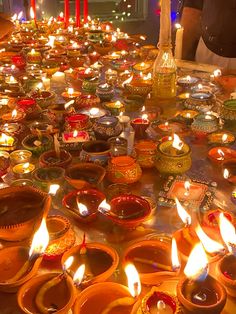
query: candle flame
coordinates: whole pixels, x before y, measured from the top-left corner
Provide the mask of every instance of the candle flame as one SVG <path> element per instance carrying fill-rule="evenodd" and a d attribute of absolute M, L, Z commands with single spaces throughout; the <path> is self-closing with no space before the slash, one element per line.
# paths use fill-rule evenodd
<path fill-rule="evenodd" d="M 143 77 L 143 80 L 147 81 L 145 80 L 151 80 L 152 79 L 152 75 L 153 74 L 149 73 L 147 75 Z"/>
<path fill-rule="evenodd" d="M 11 115 L 14 120 L 17 116 L 17 110 L 15 109 L 13 110 Z"/>
<path fill-rule="evenodd" d="M 83 280 L 85 272 L 85 264 L 83 264 L 79 266 L 75 273 L 73 277 L 73 280 L 74 282 L 77 286 L 81 284 Z"/>
<path fill-rule="evenodd" d="M 190 82 L 191 80 L 191 76 L 189 75 L 188 74 L 186 78 L 187 82 Z"/>
<path fill-rule="evenodd" d="M 203 87 L 203 85 L 202 84 L 198 84 L 198 88 L 200 91 Z"/>
<path fill-rule="evenodd" d="M 212 120 L 212 117 L 211 116 L 207 114 L 205 117 L 206 120 Z"/>
<path fill-rule="evenodd" d="M 211 254 L 216 253 L 223 253 L 224 251 L 224 247 L 219 243 L 213 240 L 209 237 L 207 236 L 199 224 L 196 229 L 196 232 L 204 248 L 207 252 Z"/>
<path fill-rule="evenodd" d="M 189 194 L 191 184 L 190 181 L 186 181 L 184 182 L 184 186 L 186 190 L 186 192 L 188 192 Z"/>
<path fill-rule="evenodd" d="M 99 211 L 103 213 L 106 213 L 110 211 L 111 209 L 110 203 L 109 205 L 106 200 L 105 198 L 100 204 L 98 208 Z"/>
<path fill-rule="evenodd" d="M 225 168 L 223 173 L 223 177 L 226 179 L 228 179 L 230 175 L 229 170 Z"/>
<path fill-rule="evenodd" d="M 30 166 L 29 162 L 26 163 L 22 165 L 24 166 L 22 166 L 24 170 L 27 170 L 29 167 Z"/>
<path fill-rule="evenodd" d="M 85 217 L 89 215 L 89 212 L 87 206 L 84 204 L 79 202 L 77 198 L 76 202 L 77 200 L 77 205 L 79 212 L 82 217 Z"/>
<path fill-rule="evenodd" d="M 225 155 L 223 151 L 220 149 L 218 149 L 217 152 L 220 156 L 220 157 L 216 159 L 220 160 L 224 160 Z"/>
<path fill-rule="evenodd" d="M 147 114 L 143 114 L 142 117 L 143 120 L 148 120 L 148 115 Z"/>
<path fill-rule="evenodd" d="M 122 83 L 122 87 L 123 87 L 127 84 L 130 84 L 133 78 L 133 75 L 131 76 L 126 80 Z"/>
<path fill-rule="evenodd" d="M 172 261 L 172 269 L 175 271 L 179 269 L 180 269 L 180 262 L 178 254 L 177 244 L 175 238 L 172 238 L 172 249 L 171 253 Z"/>
<path fill-rule="evenodd" d="M 181 29 L 182 27 L 180 23 L 176 23 L 175 26 L 176 29 Z"/>
<path fill-rule="evenodd" d="M 51 184 L 49 188 L 49 192 L 48 193 L 53 196 L 55 196 L 56 195 L 58 190 L 59 190 L 60 186 L 61 185 L 55 184 Z"/>
<path fill-rule="evenodd" d="M 90 74 L 92 72 L 91 68 L 87 68 L 84 73 L 86 74 Z"/>
<path fill-rule="evenodd" d="M 89 112 L 91 115 L 95 115 L 99 113 L 99 108 L 91 108 Z"/>
<path fill-rule="evenodd" d="M 183 147 L 184 145 L 183 140 L 182 142 L 177 134 L 175 134 L 173 135 L 174 139 L 172 144 L 173 148 L 175 148 L 180 151 Z"/>
<path fill-rule="evenodd" d="M 17 14 L 15 13 L 11 18 L 12 21 L 15 22 L 17 18 Z"/>
<path fill-rule="evenodd" d="M 78 132 L 79 131 L 75 130 L 73 132 L 73 138 L 76 138 L 78 136 Z"/>
<path fill-rule="evenodd" d="M 65 262 L 64 261 L 63 270 L 67 271 L 65 270 L 67 270 L 71 267 L 74 261 L 74 257 L 73 256 L 70 256 L 70 258 L 69 256 Z"/>
<path fill-rule="evenodd" d="M 218 69 L 213 72 L 214 77 L 218 77 L 221 76 L 222 73 L 220 69 Z"/>
<path fill-rule="evenodd" d="M 228 135 L 227 134 L 223 134 L 222 137 L 222 142 L 226 142 L 228 138 Z"/>
<path fill-rule="evenodd" d="M 35 17 L 35 13 L 33 8 L 31 6 L 30 8 L 30 15 L 31 19 L 34 19 Z"/>
<path fill-rule="evenodd" d="M 68 88 L 68 92 L 69 96 L 72 96 L 74 92 L 74 88 Z"/>
<path fill-rule="evenodd" d="M 135 298 L 139 296 L 141 292 L 141 284 L 140 280 L 139 275 L 134 265 L 132 264 L 127 264 L 125 268 L 125 272 L 128 280 L 128 287 L 131 295 Z"/>
<path fill-rule="evenodd" d="M 4 133 L 2 133 L 0 137 L 0 145 L 5 146 L 12 146 L 14 142 L 14 139 L 10 136 L 9 136 Z"/>
<path fill-rule="evenodd" d="M 227 219 L 223 213 L 220 213 L 219 218 L 219 223 L 221 236 L 228 249 L 230 253 L 234 253 L 236 250 L 235 251 L 236 245 L 236 237 L 235 228 L 231 222 Z"/>
<path fill-rule="evenodd" d="M 49 36 L 49 40 L 47 44 L 45 45 L 52 47 L 50 48 L 54 48 L 55 38 L 57 37 L 53 36 Z"/>
<path fill-rule="evenodd" d="M 191 252 L 186 266 L 184 270 L 185 275 L 189 278 L 195 280 L 203 281 L 206 277 L 208 272 L 208 260 L 205 252 L 203 247 L 201 243 L 197 243 Z"/>
<path fill-rule="evenodd" d="M 184 223 L 188 226 L 191 225 L 191 217 L 187 211 L 186 211 L 177 198 L 175 198 L 176 205 L 178 214 L 182 221 Z"/>
<path fill-rule="evenodd" d="M 47 229 L 46 222 L 45 218 L 44 217 L 39 228 L 34 235 L 29 253 L 29 255 L 30 257 L 36 254 L 40 254 L 44 253 L 48 245 L 49 241 L 49 234 Z"/>

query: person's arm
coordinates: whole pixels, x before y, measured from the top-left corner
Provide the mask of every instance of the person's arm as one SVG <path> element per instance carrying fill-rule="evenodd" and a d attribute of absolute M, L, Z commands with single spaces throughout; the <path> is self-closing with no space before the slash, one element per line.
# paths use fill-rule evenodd
<path fill-rule="evenodd" d="M 185 60 L 194 60 L 197 46 L 201 35 L 201 12 L 203 4 L 203 0 L 186 0 L 184 6 L 181 19 L 181 24 L 184 28 L 183 45 L 183 53 L 182 58 Z"/>

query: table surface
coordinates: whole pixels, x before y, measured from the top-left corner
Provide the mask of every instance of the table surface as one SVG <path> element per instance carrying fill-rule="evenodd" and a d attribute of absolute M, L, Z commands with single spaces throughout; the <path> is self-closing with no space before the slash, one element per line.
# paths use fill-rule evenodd
<path fill-rule="evenodd" d="M 63 214 L 70 218 L 77 236 L 77 242 L 80 243 L 84 232 L 86 232 L 88 242 L 104 242 L 114 247 L 122 259 L 122 253 L 125 247 L 134 241 L 159 237 L 160 234 L 166 234 L 171 235 L 174 231 L 183 226 L 178 216 L 175 208 L 168 208 L 158 206 L 155 215 L 140 228 L 131 231 L 123 230 L 118 227 L 113 225 L 104 217 L 100 216 L 96 222 L 85 226 L 80 224 L 76 221 L 67 213 L 58 200 L 54 199 L 52 208 L 50 214 Z M 219 206 L 228 210 L 235 211 L 236 209 L 230 200 L 230 195 L 234 187 L 222 178 L 222 170 L 217 166 L 211 164 L 207 157 L 207 153 L 210 148 L 206 142 L 202 142 L 196 141 L 192 136 L 186 136 L 185 141 L 191 146 L 192 152 L 192 157 L 193 165 L 186 175 L 190 178 L 197 177 L 203 179 L 216 181 L 218 185 L 214 201 L 215 207 Z M 141 180 L 137 183 L 130 186 L 131 193 L 136 193 L 143 196 L 147 196 L 152 198 L 156 201 L 161 187 L 165 179 L 154 169 L 144 170 Z M 0 314 L 17 314 L 21 313 L 17 305 L 16 294 L 12 294 L 0 293 Z M 174 115 L 178 109 L 178 105 L 168 102 L 157 104 L 163 108 L 163 119 Z M 56 262 L 43 262 L 39 270 L 39 273 L 51 270 L 60 270 L 60 264 Z M 236 303 L 232 299 L 228 299 L 226 307 L 222 313 L 227 314 L 236 312 Z M 98 188 L 105 191 L 106 182 Z M 168 289 L 175 290 L 172 283 Z M 69 187 L 65 186 L 65 194 Z M 10 244 L 8 243 L 2 243 L 3 246 Z"/>

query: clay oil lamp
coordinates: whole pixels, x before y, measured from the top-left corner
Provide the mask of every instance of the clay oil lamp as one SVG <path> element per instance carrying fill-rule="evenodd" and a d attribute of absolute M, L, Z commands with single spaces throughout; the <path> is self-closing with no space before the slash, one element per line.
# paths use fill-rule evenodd
<path fill-rule="evenodd" d="M 98 119 L 94 122 L 93 127 L 94 132 L 97 139 L 106 140 L 112 137 L 116 137 L 120 135 L 122 131 L 122 127 L 120 123 L 118 118 L 113 116 L 105 116 Z"/>
<path fill-rule="evenodd" d="M 224 179 L 225 179 L 229 182 L 233 184 L 236 184 L 236 159 L 230 159 L 228 160 L 223 162 L 222 165 L 223 171 L 223 175 Z"/>
<path fill-rule="evenodd" d="M 226 161 L 232 159 L 236 158 L 236 151 L 232 149 L 225 147 L 216 147 L 209 150 L 208 155 L 208 157 L 212 163 L 216 164 L 220 164 L 220 165 Z"/>
<path fill-rule="evenodd" d="M 129 289 L 125 286 L 120 284 L 111 282 L 107 282 L 95 284 L 85 289 L 79 296 L 75 304 L 74 309 L 74 314 L 97 313 L 106 314 L 113 313 L 126 314 L 130 314 L 132 307 L 137 300 L 141 292 L 141 285 L 137 271 L 132 264 L 128 264 L 125 269 L 126 275 L 128 278 L 128 285 Z"/>
<path fill-rule="evenodd" d="M 36 100 L 35 100 L 31 98 L 23 98 L 25 99 L 20 99 L 17 103 L 17 108 L 18 108 L 24 112 L 26 113 L 26 117 L 28 118 L 35 117 L 36 113 L 37 115 L 39 111 L 39 107 L 37 105 Z"/>
<path fill-rule="evenodd" d="M 24 134 L 26 130 L 26 128 L 23 124 L 17 123 L 5 123 L 0 125 L 0 132 L 4 133 L 10 136 L 12 136 L 20 140 Z"/>
<path fill-rule="evenodd" d="M 191 160 L 191 150 L 189 146 L 185 143 L 181 141 L 179 137 L 175 133 L 172 139 L 161 143 L 157 146 L 156 155 L 156 160 L 155 165 L 158 171 L 162 174 L 169 174 L 167 173 L 175 174 L 179 174 L 183 173 L 187 171 L 191 168 L 192 161 Z"/>
<path fill-rule="evenodd" d="M 147 96 L 151 91 L 152 89 L 153 82 L 151 78 L 151 74 L 149 75 L 140 77 L 136 77 L 132 78 L 131 82 L 126 82 L 124 85 L 128 92 L 132 95 L 139 95 L 143 97 Z"/>
<path fill-rule="evenodd" d="M 32 49 L 31 51 L 27 53 L 27 63 L 36 64 L 40 64 L 42 61 L 42 56 L 40 52 L 35 50 L 36 49 Z"/>
<path fill-rule="evenodd" d="M 153 127 L 155 131 L 157 131 L 160 135 L 164 136 L 171 135 L 174 133 L 182 133 L 184 132 L 184 128 L 183 124 L 176 122 L 170 122 L 166 121 L 166 122 L 157 123 L 152 123 L 152 129 Z"/>
<path fill-rule="evenodd" d="M 97 73 L 90 68 L 78 67 L 80 68 L 75 69 L 75 70 L 77 74 L 77 78 L 81 80 L 90 79 L 94 78 L 96 74 Z"/>
<path fill-rule="evenodd" d="M 205 111 L 206 109 L 211 110 L 215 103 L 215 99 L 212 93 L 200 91 L 201 92 L 191 93 L 189 96 L 186 100 L 184 104 L 184 105 L 186 108 L 195 110 L 200 111 Z"/>
<path fill-rule="evenodd" d="M 103 206 L 101 203 L 99 210 L 101 212 L 109 219 L 114 223 L 124 228 L 134 229 L 145 221 L 149 219 L 151 211 L 150 205 L 144 198 L 134 195 L 121 195 L 112 199 L 110 203 L 110 207 L 103 210 Z"/>
<path fill-rule="evenodd" d="M 197 138 L 204 138 L 209 134 L 214 132 L 218 130 L 219 128 L 218 120 L 216 116 L 208 114 L 201 114 L 197 116 L 196 116 L 191 126 L 192 131 Z"/>
<path fill-rule="evenodd" d="M 105 109 L 104 109 L 96 107 L 92 107 L 91 109 L 87 108 L 89 109 L 84 109 L 80 110 L 80 113 L 85 114 L 89 116 L 91 122 L 97 121 L 95 120 L 102 117 L 103 117 L 109 114 L 108 113 Z"/>
<path fill-rule="evenodd" d="M 111 85 L 107 83 L 103 84 L 98 85 L 96 92 L 96 94 L 101 100 L 102 101 L 109 101 L 113 98 L 114 94 L 114 90 L 112 86 L 113 85 Z"/>
<path fill-rule="evenodd" d="M 64 144 L 74 144 L 74 148 L 75 147 L 79 146 L 75 144 L 77 144 L 89 141 L 90 137 L 89 133 L 86 131 L 80 131 L 74 130 L 73 132 L 69 132 L 65 131 L 62 135 L 62 140 Z"/>
<path fill-rule="evenodd" d="M 23 121 L 25 117 L 25 113 L 22 111 L 14 109 L 13 111 L 9 113 L 3 114 L 1 118 L 3 121 L 3 123 L 14 123 L 21 122 Z"/>
<path fill-rule="evenodd" d="M 40 85 L 39 83 L 37 90 L 31 92 L 29 95 L 31 98 L 35 99 L 36 103 L 42 108 L 44 109 L 53 104 L 55 101 L 56 96 L 54 92 L 45 90 L 41 90 L 41 87 L 43 87 L 43 83 L 41 83 Z"/>
<path fill-rule="evenodd" d="M 77 220 L 83 223 L 87 223 L 92 221 L 96 219 L 98 211 L 98 208 L 101 202 L 105 199 L 105 195 L 99 191 L 94 189 L 90 189 L 84 190 L 83 189 L 78 191 L 74 191 L 65 196 L 63 200 L 63 204 Z"/>
<path fill-rule="evenodd" d="M 75 244 L 75 234 L 68 219 L 64 217 L 58 215 L 54 215 L 52 216 L 48 216 L 46 221 L 47 227 L 49 234 L 50 240 L 45 252 L 44 253 L 43 258 L 47 260 L 54 260 L 59 258 L 60 257 Z"/>
<path fill-rule="evenodd" d="M 105 73 L 105 78 L 107 83 L 110 84 L 114 85 L 117 80 L 118 73 L 117 72 L 117 71 L 110 69 L 108 69 Z"/>
<path fill-rule="evenodd" d="M 94 48 L 99 55 L 100 53 L 100 56 L 104 56 L 108 55 L 108 53 L 112 50 L 113 46 L 112 43 L 111 43 L 104 41 L 105 42 L 96 43 L 92 46 L 94 46 Z"/>
<path fill-rule="evenodd" d="M 131 125 L 133 128 L 135 132 L 135 137 L 138 139 L 145 138 L 146 136 L 146 131 L 150 125 L 150 121 L 148 119 L 147 114 L 143 114 L 141 118 L 137 118 L 131 121 Z"/>
<path fill-rule="evenodd" d="M 140 63 L 136 63 L 133 67 L 134 72 L 138 73 L 142 72 L 140 73 L 148 73 L 152 71 L 152 64 L 153 66 L 152 62 L 142 62 Z"/>
<path fill-rule="evenodd" d="M 51 78 L 53 74 L 55 74 L 58 70 L 59 72 L 60 68 L 58 62 L 53 60 L 49 60 L 45 59 L 47 60 L 43 60 L 41 67 L 43 72 L 46 73 L 47 77 Z"/>
<path fill-rule="evenodd" d="M 6 84 L 8 84 L 8 87 L 12 87 L 18 85 L 19 83 L 17 79 L 13 76 L 7 76 L 5 80 Z"/>
<path fill-rule="evenodd" d="M 0 259 L 1 269 L 0 271 L 1 275 L 0 290 L 6 292 L 13 292 L 17 291 L 18 287 L 20 286 L 31 278 L 36 274 L 40 264 L 42 260 L 42 256 L 49 242 L 49 235 L 46 227 L 46 223 L 43 218 L 41 225 L 34 235 L 31 246 L 30 248 L 22 246 L 18 246 L 8 247 L 2 249 L 0 255 Z M 6 256 L 8 257 L 6 260 Z"/>
<path fill-rule="evenodd" d="M 133 112 L 138 111 L 142 108 L 144 100 L 143 97 L 142 97 L 138 95 L 128 95 L 124 97 L 124 100 L 126 112 Z"/>
<path fill-rule="evenodd" d="M 124 104 L 121 101 L 117 100 L 119 101 L 114 101 L 105 103 L 103 104 L 105 109 L 109 111 L 112 115 L 117 116 L 122 112 L 126 111 L 125 110 Z"/>
<path fill-rule="evenodd" d="M 100 100 L 96 95 L 86 94 L 81 94 L 80 96 L 76 98 L 75 103 L 75 107 L 79 109 L 84 108 L 91 108 L 99 106 L 100 102 Z"/>
<path fill-rule="evenodd" d="M 68 88 L 67 91 L 66 91 L 62 93 L 62 97 L 67 101 L 69 101 L 73 99 L 73 100 L 80 96 L 81 94 L 80 92 L 76 91 L 75 92 L 73 88 Z"/>
<path fill-rule="evenodd" d="M 6 174 L 10 165 L 9 158 L 10 154 L 4 151 L 0 151 L 0 177 L 1 177 Z"/>
<path fill-rule="evenodd" d="M 134 264 L 137 269 L 139 273 L 142 284 L 149 285 L 155 285 L 158 281 L 168 280 L 168 278 L 176 278 L 179 274 L 180 264 L 178 256 L 177 246 L 174 238 L 171 243 L 173 244 L 162 241 L 156 240 L 146 240 L 134 243 L 125 250 L 124 254 L 123 263 L 127 263 L 128 262 Z"/>
<path fill-rule="evenodd" d="M 94 51 L 94 52 L 88 54 L 89 59 L 91 64 L 93 64 L 99 60 L 100 58 L 100 54 L 98 52 Z"/>
<path fill-rule="evenodd" d="M 146 295 L 145 294 L 144 298 L 136 303 L 133 308 L 131 314 L 177 314 L 181 313 L 180 305 L 177 298 L 173 295 L 172 295 L 167 292 L 161 291 L 156 287 L 152 287 L 151 291 Z"/>
<path fill-rule="evenodd" d="M 68 271 L 71 272 L 75 272 L 79 265 L 84 264 L 85 266 L 85 270 L 83 283 L 83 287 L 93 284 L 106 281 L 112 276 L 115 271 L 117 267 L 119 262 L 119 258 L 117 252 L 111 247 L 107 245 L 99 243 L 85 243 L 85 236 L 83 242 L 79 245 L 73 247 L 69 250 L 63 254 L 61 261 L 62 265 L 64 264 L 67 259 L 73 257 L 73 262 Z"/>
<path fill-rule="evenodd" d="M 67 47 L 67 56 L 70 57 L 79 57 L 81 55 L 80 48 L 81 50 L 81 46 L 78 43 L 74 42 L 73 44 Z"/>
<path fill-rule="evenodd" d="M 183 277 L 178 283 L 177 288 L 177 296 L 179 301 L 182 305 L 188 312 L 206 314 L 204 313 L 214 314 L 221 313 L 225 305 L 227 296 L 224 288 L 217 280 L 212 277 L 208 275 L 208 261 L 202 245 L 198 242 L 192 251 L 190 255 L 186 266 L 184 272 L 187 277 Z"/>
<path fill-rule="evenodd" d="M 137 155 L 136 157 L 138 162 L 142 168 L 153 168 L 155 164 L 155 160 L 156 150 L 157 145 L 155 142 L 148 140 L 144 140 L 137 142 L 135 145 L 135 150 Z"/>
<path fill-rule="evenodd" d="M 15 177 L 19 179 L 23 179 L 31 177 L 32 173 L 35 169 L 35 165 L 28 162 L 26 163 L 20 163 L 16 165 L 13 167 L 12 171 Z"/>
<path fill-rule="evenodd" d="M 4 133 L 1 133 L 0 136 L 0 150 L 3 151 L 10 151 L 8 152 L 15 150 L 17 143 L 17 139 Z"/>
<path fill-rule="evenodd" d="M 193 122 L 194 118 L 198 115 L 198 112 L 194 110 L 185 110 L 178 112 L 177 117 L 178 118 L 182 120 L 187 124 L 189 125 Z"/>
<path fill-rule="evenodd" d="M 18 292 L 17 298 L 18 304 L 21 310 L 25 313 L 31 314 L 39 312 L 42 313 L 48 313 L 52 311 L 62 314 L 63 313 L 68 313 L 73 305 L 76 298 L 76 287 L 79 287 L 83 279 L 84 265 L 82 265 L 76 270 L 74 274 L 73 279 L 68 275 L 67 270 L 73 261 L 70 258 L 63 266 L 63 272 L 59 273 L 47 273 L 36 277 L 32 279 L 23 285 Z"/>
<path fill-rule="evenodd" d="M 234 121 L 236 118 L 235 112 L 236 104 L 236 99 L 231 99 L 224 101 L 224 102 L 220 113 L 222 118 L 227 121 Z"/>
<path fill-rule="evenodd" d="M 177 82 L 178 86 L 179 86 L 183 89 L 181 90 L 189 90 L 195 85 L 199 82 L 199 78 L 190 76 L 188 76 L 190 75 L 178 78 Z"/>
<path fill-rule="evenodd" d="M 17 150 L 13 152 L 10 155 L 10 160 L 12 165 L 16 165 L 17 164 L 30 162 L 31 156 L 32 158 L 32 153 L 30 151 L 26 150 Z"/>
<path fill-rule="evenodd" d="M 229 220 L 225 217 L 223 213 L 221 213 L 219 219 L 220 228 L 221 236 L 228 249 L 229 253 L 226 255 L 218 262 L 217 267 L 217 278 L 224 286 L 229 296 L 235 297 L 236 295 L 236 276 L 235 267 L 236 263 L 235 250 L 236 241 L 235 232 L 235 228 Z"/>
<path fill-rule="evenodd" d="M 113 183 L 120 183 L 131 184 L 136 182 L 140 180 L 142 173 L 140 166 L 133 157 L 125 155 L 125 156 L 112 157 L 108 162 L 107 175 L 108 180 Z"/>
<path fill-rule="evenodd" d="M 131 61 L 124 59 L 126 60 L 120 59 L 116 60 L 111 61 L 111 65 L 113 69 L 119 72 L 122 72 L 131 70 L 132 67 L 134 63 L 135 62 Z"/>
<path fill-rule="evenodd" d="M 94 76 L 93 78 L 89 79 L 84 79 L 82 83 L 82 91 L 85 93 L 91 94 L 95 94 L 96 92 L 96 90 L 99 84 L 99 80 L 98 76 Z"/>
<path fill-rule="evenodd" d="M 84 114 L 79 114 L 75 113 L 77 114 L 72 114 L 68 116 L 67 116 L 65 120 L 68 125 L 70 129 L 75 130 L 80 130 L 84 129 L 88 126 L 89 120 L 89 116 L 88 116 Z"/>
<path fill-rule="evenodd" d="M 47 167 L 43 168 L 39 168 L 34 171 L 33 176 L 34 181 L 36 185 L 37 186 L 44 191 L 48 192 L 49 188 L 50 188 L 51 184 L 57 184 L 62 185 L 63 183 L 64 178 L 65 174 L 65 170 L 63 168 L 59 167 Z"/>
<path fill-rule="evenodd" d="M 127 155 L 127 146 L 128 144 L 126 139 L 122 137 L 113 137 L 109 139 L 108 140 L 109 144 L 110 142 L 111 148 L 111 153 L 113 157 L 118 156 Z"/>
<path fill-rule="evenodd" d="M 40 155 L 44 152 L 50 150 L 53 144 L 52 136 L 44 134 L 36 136 L 37 135 L 29 135 L 24 138 L 22 142 L 22 147 L 23 145 L 24 149 L 31 151 L 35 156 L 39 156 Z"/>
<path fill-rule="evenodd" d="M 67 151 L 62 149 L 56 150 L 58 149 L 53 149 L 55 150 L 44 151 L 46 152 L 42 153 L 39 159 L 39 164 L 43 167 L 58 167 L 67 168 L 70 164 L 72 162 L 72 158 L 71 154 Z"/>
<path fill-rule="evenodd" d="M 111 148 L 110 144 L 106 141 L 100 140 L 98 140 L 94 141 L 90 141 L 82 144 L 82 150 L 80 156 L 81 161 L 88 162 L 95 162 L 100 165 L 106 165 L 110 157 L 110 152 Z"/>
<path fill-rule="evenodd" d="M 231 133 L 227 131 L 223 131 L 219 132 L 213 133 L 209 135 L 208 136 L 208 143 L 209 145 L 218 146 L 226 146 L 233 145 L 233 144 L 235 141 L 235 136 Z"/>

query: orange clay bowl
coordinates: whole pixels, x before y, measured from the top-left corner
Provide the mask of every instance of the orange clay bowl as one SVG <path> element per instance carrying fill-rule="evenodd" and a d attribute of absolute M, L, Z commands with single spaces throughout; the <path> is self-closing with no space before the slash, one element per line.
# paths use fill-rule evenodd
<path fill-rule="evenodd" d="M 8 241 L 20 241 L 25 239 L 31 237 L 33 233 L 37 230 L 41 222 L 42 218 L 47 216 L 49 210 L 51 205 L 51 197 L 47 194 L 39 190 L 28 186 L 23 187 L 11 187 L 0 190 L 0 239 Z"/>
<path fill-rule="evenodd" d="M 235 298 L 236 296 L 236 281 L 235 276 L 236 262 L 236 258 L 234 255 L 228 254 L 223 257 L 217 264 L 217 277 L 220 282 L 224 285 L 228 294 L 229 295 Z M 232 277 L 230 276 L 233 275 Z"/>
<path fill-rule="evenodd" d="M 86 243 L 86 247 L 87 251 L 86 256 L 90 264 L 91 271 L 94 275 L 94 277 L 90 279 L 83 281 L 83 286 L 87 286 L 96 283 L 103 282 L 107 280 L 112 276 L 116 269 L 118 265 L 119 261 L 119 257 L 117 253 L 113 248 L 101 243 Z M 73 272 L 76 271 L 80 264 L 85 262 L 81 261 L 81 257 L 80 253 L 81 245 L 77 245 L 69 250 L 63 254 L 61 261 L 61 265 L 64 265 L 65 261 L 71 256 L 75 257 L 74 258 L 74 262 L 70 268 Z M 86 266 L 85 268 L 85 277 L 86 275 Z"/>
<path fill-rule="evenodd" d="M 137 269 L 139 273 L 142 284 L 149 285 L 155 285 L 158 281 L 163 279 L 166 277 L 173 277 L 178 276 L 176 272 L 172 271 L 171 254 L 171 244 L 164 242 L 156 240 L 145 240 L 133 244 L 127 248 L 124 252 L 123 257 L 122 264 L 125 265 L 129 262 L 134 264 Z M 163 265 L 169 267 L 165 269 L 160 266 Z"/>
<path fill-rule="evenodd" d="M 236 75 L 228 74 L 230 75 L 224 75 L 216 77 L 215 76 L 215 81 L 220 84 L 225 91 L 230 93 L 234 91 L 235 90 L 236 82 Z"/>
<path fill-rule="evenodd" d="M 103 283 L 98 283 L 87 288 L 83 291 L 81 293 L 78 297 L 73 308 L 74 314 L 95 314 L 102 313 L 109 304 L 114 301 L 120 298 L 125 298 L 130 297 L 130 293 L 127 287 L 117 283 L 111 282 L 105 282 Z M 119 305 L 108 314 L 130 314 L 132 307 L 128 306 L 119 307 Z"/>
<path fill-rule="evenodd" d="M 22 285 L 27 281 L 33 277 L 37 272 L 40 264 L 42 260 L 42 257 L 37 258 L 32 264 L 32 265 L 28 272 L 24 275 L 17 281 L 11 283 L 7 282 L 10 279 L 17 273 L 29 258 L 29 248 L 20 246 L 15 246 L 11 247 L 7 247 L 0 250 L 0 291 L 11 293 L 17 292 L 18 287 Z"/>
<path fill-rule="evenodd" d="M 81 189 L 86 188 L 91 186 L 95 186 L 102 182 L 105 176 L 106 172 L 106 170 L 102 167 L 96 164 L 90 163 L 79 163 L 71 166 L 66 169 L 66 174 L 65 178 L 68 183 L 72 186 L 77 189 Z"/>
<path fill-rule="evenodd" d="M 66 314 L 70 310 L 73 305 L 76 298 L 77 291 L 75 286 L 71 277 L 67 276 L 62 282 L 48 290 L 45 295 L 44 304 L 49 307 L 53 304 L 57 305 L 58 309 L 55 313 L 60 314 Z M 38 309 L 37 309 L 34 301 L 37 294 L 41 286 L 50 280 L 55 277 L 61 274 L 59 273 L 47 273 L 33 278 L 24 284 L 19 290 L 17 296 L 18 305 L 23 312 L 29 314 L 34 314 L 39 313 Z"/>

